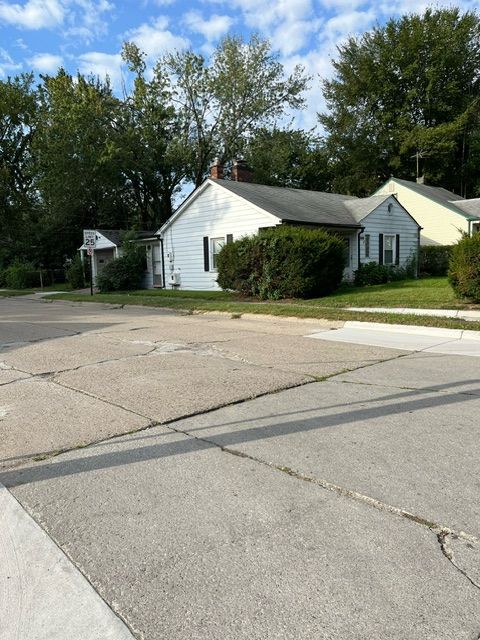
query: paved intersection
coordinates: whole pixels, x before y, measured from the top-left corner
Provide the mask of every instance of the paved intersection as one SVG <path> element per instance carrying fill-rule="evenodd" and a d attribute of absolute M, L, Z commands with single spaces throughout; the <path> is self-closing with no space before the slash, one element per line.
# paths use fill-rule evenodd
<path fill-rule="evenodd" d="M 470 357 L 418 353 L 311 339 L 304 337 L 336 325 L 263 319 L 232 319 L 220 316 L 182 316 L 153 310 L 6 300 L 0 302 L 3 321 L 0 384 L 3 483 L 83 573 L 137 638 L 260 639 L 477 639 L 480 633 L 480 527 L 478 463 L 479 456 L 480 360 Z"/>

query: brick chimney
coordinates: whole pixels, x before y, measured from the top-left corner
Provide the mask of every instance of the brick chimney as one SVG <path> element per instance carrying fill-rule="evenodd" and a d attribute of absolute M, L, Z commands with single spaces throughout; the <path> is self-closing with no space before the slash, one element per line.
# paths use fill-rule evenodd
<path fill-rule="evenodd" d="M 253 173 L 244 160 L 234 160 L 231 173 L 231 177 L 233 181 L 242 182 L 253 182 Z"/>
<path fill-rule="evenodd" d="M 224 175 L 224 168 L 223 164 L 221 164 L 219 157 L 215 158 L 210 168 L 210 177 L 216 179 L 223 179 Z"/>

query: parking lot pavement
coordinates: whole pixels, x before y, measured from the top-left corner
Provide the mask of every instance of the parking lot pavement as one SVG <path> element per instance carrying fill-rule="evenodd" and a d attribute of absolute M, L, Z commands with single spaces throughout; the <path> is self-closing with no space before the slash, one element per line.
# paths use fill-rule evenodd
<path fill-rule="evenodd" d="M 47 422 L 54 422 L 53 441 L 60 441 L 81 414 L 91 417 L 91 425 L 79 424 L 77 435 L 92 443 L 44 460 L 25 459 L 0 471 L 0 480 L 78 567 L 139 640 L 194 638 L 201 640 L 285 639 L 300 640 L 476 640 L 480 631 L 480 526 L 478 466 L 480 451 L 478 432 L 480 362 L 477 358 L 415 353 L 304 338 L 329 326 L 280 321 L 234 320 L 219 316 L 181 316 L 132 310 L 46 305 L 53 315 L 41 310 L 42 331 L 54 325 L 83 327 L 81 338 L 102 336 L 113 344 L 140 344 L 154 349 L 146 353 L 117 354 L 109 362 L 87 362 L 60 373 L 33 374 L 0 387 L 0 394 L 14 390 L 5 407 L 28 396 L 48 399 L 55 389 L 59 395 Z M 27 403 L 30 418 L 12 429 L 32 435 L 28 453 L 32 455 L 42 420 Z M 96 408 L 111 417 L 111 430 L 135 432 L 97 443 L 105 417 L 96 421 Z M 56 342 L 64 346 L 65 338 L 50 337 L 47 368 L 52 369 Z M 115 410 L 139 420 L 140 427 L 127 428 L 123 414 L 114 415 Z M 154 417 L 173 422 L 140 430 Z M 176 420 L 183 410 L 197 407 L 198 414 Z M 15 348 L 6 346 L 0 358 L 17 357 Z M 72 402 L 73 397 L 92 404 L 93 411 Z M 19 304 L 9 317 L 28 311 Z M 236 392 L 245 401 L 229 405 Z M 18 392 L 36 384 L 40 391 Z M 0 430 L 4 430 L 9 413 L 0 422 Z M 21 368 L 29 371 L 26 357 Z"/>
<path fill-rule="evenodd" d="M 41 457 L 148 426 L 153 422 L 165 422 L 276 391 L 310 382 L 317 378 L 377 362 L 398 354 L 373 347 L 343 347 L 306 340 L 302 336 L 313 330 L 327 330 L 338 323 L 296 322 L 263 318 L 233 319 L 220 315 L 181 315 L 154 309 L 90 304 L 46 303 L 38 299 L 22 299 L 0 299 L 0 432 L 3 438 L 0 456 L 0 468 L 15 466 L 27 459 Z"/>
<path fill-rule="evenodd" d="M 470 640 L 477 629 L 480 612 L 479 592 L 443 554 L 436 532 L 425 526 L 371 507 L 257 462 L 225 452 L 211 444 L 158 426 L 150 431 L 62 455 L 57 459 L 3 474 L 11 490 L 71 558 L 139 638 L 150 640 L 196 638 L 207 639 L 348 639 Z"/>

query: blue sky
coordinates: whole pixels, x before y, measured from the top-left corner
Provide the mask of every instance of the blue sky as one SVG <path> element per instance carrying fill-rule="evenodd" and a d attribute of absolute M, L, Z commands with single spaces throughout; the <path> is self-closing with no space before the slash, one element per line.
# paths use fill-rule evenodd
<path fill-rule="evenodd" d="M 218 41 L 228 33 L 240 33 L 247 37 L 253 30 L 270 39 L 287 71 L 300 62 L 314 78 L 308 97 L 308 108 L 297 123 L 305 127 L 315 124 L 315 113 L 323 108 L 319 77 L 329 77 L 331 73 L 331 57 L 335 55 L 336 46 L 349 35 L 361 33 L 377 23 L 383 24 L 388 18 L 410 12 L 420 12 L 433 3 L 420 0 L 228 0 L 196 0 L 190 3 L 179 0 L 0 0 L 0 79 L 30 70 L 40 73 L 54 74 L 60 65 L 72 72 L 94 73 L 103 76 L 108 73 L 115 89 L 119 89 L 123 75 L 120 54 L 122 41 L 133 40 L 146 52 L 150 63 L 167 51 L 191 48 L 208 56 Z M 460 0 L 456 2 L 436 2 L 433 6 L 441 7 L 455 4 L 464 10 L 477 8 L 478 0 Z"/>

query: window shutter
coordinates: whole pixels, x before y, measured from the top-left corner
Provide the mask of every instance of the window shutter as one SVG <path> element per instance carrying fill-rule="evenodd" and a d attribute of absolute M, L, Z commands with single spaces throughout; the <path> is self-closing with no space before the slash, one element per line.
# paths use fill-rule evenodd
<path fill-rule="evenodd" d="M 203 237 L 203 242 L 204 264 L 204 271 L 208 272 L 210 269 L 209 248 L 209 238 L 207 237 Z"/>
<path fill-rule="evenodd" d="M 383 235 L 385 234 L 379 234 L 379 257 L 378 262 L 381 266 L 383 263 L 383 257 L 384 259 L 383 252 Z"/>
<path fill-rule="evenodd" d="M 398 234 L 396 234 L 396 247 L 395 260 L 395 264 L 398 266 L 400 263 L 400 235 Z"/>
<path fill-rule="evenodd" d="M 233 242 L 233 235 L 231 234 L 227 234 L 226 237 L 226 244 L 234 243 Z"/>

